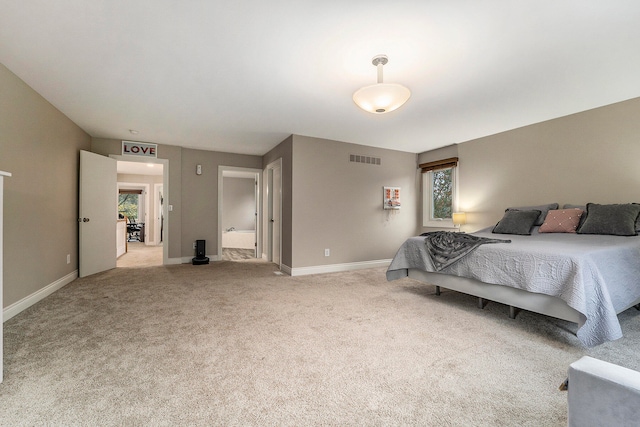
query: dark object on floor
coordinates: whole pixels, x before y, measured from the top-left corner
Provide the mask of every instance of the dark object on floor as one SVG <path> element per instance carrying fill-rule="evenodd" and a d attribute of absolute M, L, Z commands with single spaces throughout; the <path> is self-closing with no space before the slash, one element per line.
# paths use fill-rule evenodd
<path fill-rule="evenodd" d="M 209 258 L 205 256 L 206 251 L 205 248 L 205 240 L 196 240 L 196 255 L 192 260 L 192 264 L 195 265 L 209 264 Z"/>
<path fill-rule="evenodd" d="M 569 380 L 568 378 L 559 386 L 559 390 L 562 391 L 567 391 L 569 386 Z"/>

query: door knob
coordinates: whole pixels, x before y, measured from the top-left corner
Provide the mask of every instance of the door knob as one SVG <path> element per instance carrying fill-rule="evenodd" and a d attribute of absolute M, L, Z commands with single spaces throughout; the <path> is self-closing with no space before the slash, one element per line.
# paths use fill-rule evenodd
<path fill-rule="evenodd" d="M 88 218 L 78 218 L 78 222 L 88 222 L 91 220 Z"/>

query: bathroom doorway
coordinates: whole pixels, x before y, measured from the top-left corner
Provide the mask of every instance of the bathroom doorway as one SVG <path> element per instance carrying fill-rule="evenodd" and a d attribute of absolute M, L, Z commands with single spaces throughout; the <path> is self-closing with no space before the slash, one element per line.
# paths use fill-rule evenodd
<path fill-rule="evenodd" d="M 246 168 L 220 166 L 218 177 L 218 256 L 220 260 L 237 261 L 254 261 L 261 258 L 260 229 L 261 220 L 260 185 L 261 170 Z"/>

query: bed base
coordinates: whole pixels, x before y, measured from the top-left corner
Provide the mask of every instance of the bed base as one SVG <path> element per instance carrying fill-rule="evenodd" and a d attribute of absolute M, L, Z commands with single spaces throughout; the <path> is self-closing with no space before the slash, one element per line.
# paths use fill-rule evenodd
<path fill-rule="evenodd" d="M 485 283 L 474 279 L 424 271 L 416 269 L 408 269 L 408 277 L 436 287 L 436 295 L 441 295 L 441 287 L 478 297 L 478 308 L 483 309 L 489 301 L 497 302 L 509 306 L 509 317 L 514 319 L 520 310 L 525 310 L 572 322 L 579 323 L 581 314 L 560 298 L 538 293 L 533 293 L 512 287 Z M 639 299 L 618 310 L 618 314 L 633 306 L 640 311 L 640 297 Z"/>
<path fill-rule="evenodd" d="M 509 317 L 514 320 L 516 316 L 519 311 L 519 309 L 518 308 L 511 305 L 509 305 Z M 488 303 L 489 301 L 490 300 L 480 297 L 478 297 L 478 308 L 480 309 L 484 309 Z M 441 287 L 437 285 L 435 286 L 436 290 L 435 295 L 440 296 L 441 294 Z M 639 311 L 640 309 L 640 304 L 639 303 L 636 307 Z"/>
<path fill-rule="evenodd" d="M 580 319 L 580 313 L 567 305 L 564 301 L 559 298 L 537 293 L 532 293 L 519 289 L 506 286 L 490 284 L 473 279 L 430 272 L 414 269 L 408 269 L 408 276 L 413 279 L 436 286 L 436 295 L 440 295 L 441 287 L 478 297 L 478 308 L 484 308 L 488 301 L 498 302 L 509 306 L 509 318 L 516 318 L 517 312 L 521 309 L 577 323 Z"/>

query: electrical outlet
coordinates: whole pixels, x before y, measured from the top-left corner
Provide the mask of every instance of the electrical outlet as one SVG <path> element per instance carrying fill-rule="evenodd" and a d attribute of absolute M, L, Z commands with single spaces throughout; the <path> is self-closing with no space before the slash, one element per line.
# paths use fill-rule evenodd
<path fill-rule="evenodd" d="M 324 256 L 326 257 L 330 256 L 330 248 L 329 250 L 328 248 L 324 250 Z"/>
<path fill-rule="evenodd" d="M 66 259 L 67 264 L 70 264 L 71 260 L 70 258 L 70 254 L 67 254 Z"/>
<path fill-rule="evenodd" d="M 193 249 L 196 249 L 196 242 L 194 242 L 193 245 Z"/>

